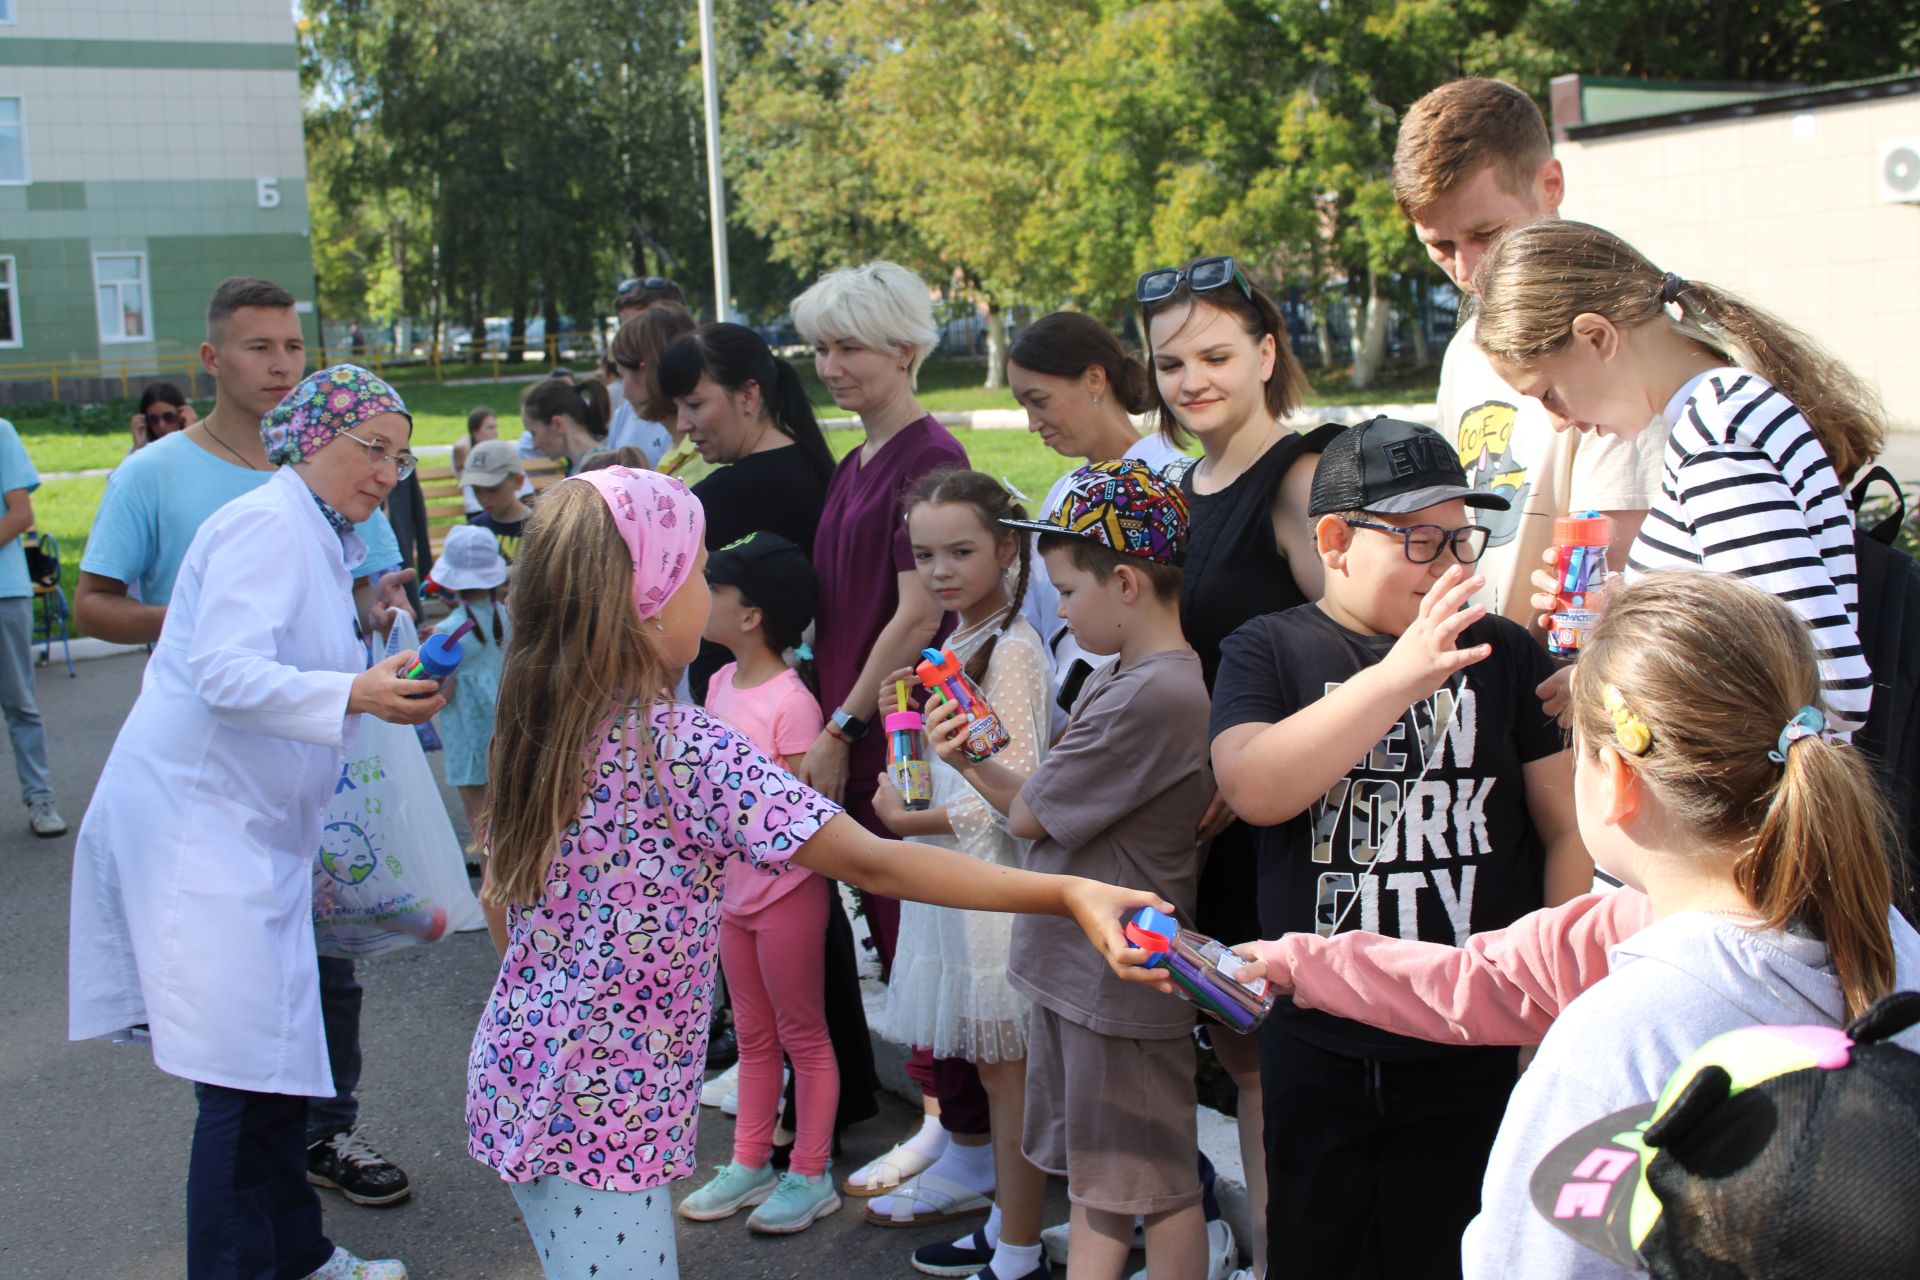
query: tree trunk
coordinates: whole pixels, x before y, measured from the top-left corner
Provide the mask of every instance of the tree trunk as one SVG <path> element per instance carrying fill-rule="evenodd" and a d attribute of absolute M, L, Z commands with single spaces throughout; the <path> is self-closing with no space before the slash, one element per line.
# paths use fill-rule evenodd
<path fill-rule="evenodd" d="M 1330 324 L 1328 304 L 1323 301 L 1315 306 L 1314 332 L 1321 359 L 1321 366 L 1323 370 L 1329 369 L 1336 363 Z"/>
<path fill-rule="evenodd" d="M 558 365 L 560 358 L 560 319 L 556 293 L 550 290 L 546 294 L 543 305 L 543 317 L 545 324 L 545 344 L 549 360 L 553 364 Z"/>
<path fill-rule="evenodd" d="M 1003 313 L 989 301 L 986 311 L 986 354 L 987 366 L 984 386 L 988 389 L 997 389 L 1005 386 L 1005 372 L 1007 345 Z"/>
<path fill-rule="evenodd" d="M 1365 389 L 1371 385 L 1382 366 L 1387 346 L 1388 301 L 1382 290 L 1378 273 L 1370 270 L 1367 275 L 1368 289 L 1363 326 L 1356 332 L 1351 386 L 1355 389 Z"/>
<path fill-rule="evenodd" d="M 517 300 L 513 305 L 508 336 L 509 360 L 514 363 L 523 363 L 526 358 L 526 344 L 525 340 L 527 313 L 527 308 L 524 300 Z"/>

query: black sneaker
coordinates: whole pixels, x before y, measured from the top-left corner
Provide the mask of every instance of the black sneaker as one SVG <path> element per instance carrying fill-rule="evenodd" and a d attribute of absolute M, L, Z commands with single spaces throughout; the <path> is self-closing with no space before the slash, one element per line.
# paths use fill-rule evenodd
<path fill-rule="evenodd" d="M 411 1184 L 407 1174 L 368 1145 L 356 1132 L 348 1131 L 315 1141 L 308 1146 L 308 1181 L 314 1185 L 337 1190 L 353 1203 L 364 1206 L 388 1206 L 404 1200 L 411 1194 Z"/>
<path fill-rule="evenodd" d="M 995 1249 L 986 1245 L 982 1233 L 977 1230 L 958 1240 L 929 1244 L 916 1249 L 912 1256 L 911 1264 L 916 1271 L 936 1277 L 968 1277 L 982 1273 L 991 1261 Z"/>
<path fill-rule="evenodd" d="M 710 1035 L 706 1061 L 707 1070 L 724 1070 L 738 1062 L 738 1043 L 736 1030 L 731 1022 L 722 1027 L 716 1027 Z"/>

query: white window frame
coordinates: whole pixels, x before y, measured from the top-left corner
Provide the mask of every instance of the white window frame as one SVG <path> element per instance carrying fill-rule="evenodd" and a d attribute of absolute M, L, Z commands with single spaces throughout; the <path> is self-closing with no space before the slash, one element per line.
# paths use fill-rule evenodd
<path fill-rule="evenodd" d="M 0 178 L 0 186 L 31 185 L 30 137 L 25 96 L 18 94 L 0 95 L 0 99 L 9 99 L 18 103 L 22 174 L 18 179 Z M 7 0 L 0 0 L 4 4 Z"/>
<path fill-rule="evenodd" d="M 0 25 L 14 25 L 17 21 L 17 16 L 15 10 L 15 0 L 0 0 Z"/>
<path fill-rule="evenodd" d="M 6 285 L 6 303 L 10 330 L 13 336 L 11 340 L 0 338 L 0 349 L 17 349 L 23 345 L 20 311 L 17 259 L 10 255 L 0 255 L 0 269 L 4 270 Z"/>
<path fill-rule="evenodd" d="M 96 251 L 92 256 L 94 286 L 92 300 L 96 318 L 96 327 L 100 325 L 98 294 L 102 285 L 111 285 L 118 289 L 123 288 L 129 282 L 115 281 L 101 281 L 99 269 L 102 258 L 137 258 L 140 267 L 139 283 L 141 294 L 142 314 L 145 320 L 147 332 L 136 337 L 123 334 L 110 334 L 103 329 L 98 333 L 101 344 L 140 344 L 153 342 L 154 318 L 152 312 L 150 280 L 148 276 L 147 254 L 143 251 L 109 251 Z"/>

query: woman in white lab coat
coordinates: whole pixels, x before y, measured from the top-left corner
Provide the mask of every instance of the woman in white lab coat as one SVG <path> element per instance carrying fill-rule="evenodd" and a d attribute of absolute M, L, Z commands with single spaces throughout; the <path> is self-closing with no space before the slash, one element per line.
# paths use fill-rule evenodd
<path fill-rule="evenodd" d="M 310 887 L 321 816 L 362 713 L 417 724 L 443 705 L 433 682 L 400 679 L 413 655 L 397 655 L 368 670 L 352 596 L 352 571 L 366 551 L 350 526 L 368 517 L 411 465 L 411 420 L 394 389 L 364 369 L 339 365 L 306 378 L 262 423 L 270 460 L 281 466 L 270 482 L 222 508 L 203 524 L 185 558 L 140 693 L 107 761 L 77 840 L 71 910 L 70 1035 L 76 1039 L 144 1033 L 160 1069 L 195 1082 L 200 1106 L 188 1176 L 188 1274 L 194 1280 L 311 1276 L 329 1280 L 397 1280 L 406 1274 L 399 1262 L 363 1262 L 326 1240 L 317 1198 L 306 1180 L 305 1099 L 333 1094 L 319 1005 Z"/>

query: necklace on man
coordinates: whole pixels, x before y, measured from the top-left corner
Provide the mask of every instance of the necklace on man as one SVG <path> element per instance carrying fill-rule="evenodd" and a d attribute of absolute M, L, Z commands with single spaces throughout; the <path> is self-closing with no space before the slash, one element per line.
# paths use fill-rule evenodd
<path fill-rule="evenodd" d="M 219 443 L 247 469 L 253 471 L 260 470 L 216 433 L 211 426 L 207 424 L 205 432 Z"/>

